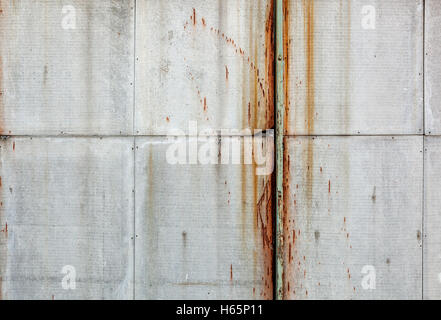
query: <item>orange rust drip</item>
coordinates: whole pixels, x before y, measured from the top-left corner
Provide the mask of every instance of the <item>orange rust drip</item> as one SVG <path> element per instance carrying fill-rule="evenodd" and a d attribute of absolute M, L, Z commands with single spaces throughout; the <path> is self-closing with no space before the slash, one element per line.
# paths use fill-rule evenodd
<path fill-rule="evenodd" d="M 233 281 L 233 268 L 231 263 L 230 268 L 230 280 Z"/>
<path fill-rule="evenodd" d="M 275 52 L 275 29 L 274 12 L 275 0 L 271 0 L 269 5 L 268 10 L 267 18 L 265 28 L 265 72 L 267 79 L 267 86 L 266 106 L 265 110 L 266 128 L 274 128 L 274 109 L 275 83 L 274 79 L 275 75 L 275 66 L 274 62 Z M 263 88 L 262 90 L 265 98 L 265 94 Z"/>
<path fill-rule="evenodd" d="M 275 185 L 274 173 L 268 177 L 257 179 L 255 171 L 256 164 L 253 165 L 254 185 L 254 189 L 256 204 L 256 226 L 261 238 L 263 258 L 263 272 L 262 279 L 264 287 L 261 296 L 264 299 L 272 299 L 274 294 L 273 290 L 274 286 L 273 279 L 274 248 L 273 243 L 273 213 L 274 209 L 273 192 Z M 274 79 L 275 75 L 274 56 L 275 53 L 274 48 L 274 12 L 275 0 L 270 0 L 266 9 L 265 36 L 265 73 L 266 81 L 259 78 L 259 70 L 252 64 L 256 78 L 254 91 L 255 95 L 254 99 L 254 127 L 256 128 L 258 124 L 258 115 L 265 115 L 265 122 L 261 124 L 271 128 L 274 126 Z M 264 110 L 261 110 L 262 104 L 257 99 L 257 93 L 260 87 L 264 101 Z M 261 181 L 263 189 L 259 193 L 257 186 Z M 255 55 L 257 58 L 257 42 L 254 45 Z"/>
<path fill-rule="evenodd" d="M 281 258 L 284 262 L 282 271 L 280 269 L 282 281 L 282 288 L 279 288 L 283 299 L 289 298 L 290 284 L 286 276 L 290 274 L 289 270 L 291 260 L 293 260 L 292 250 L 295 249 L 295 241 L 289 244 L 288 251 L 285 244 L 289 242 L 289 234 L 292 226 L 288 224 L 288 217 L 292 211 L 289 209 L 290 195 L 290 160 L 289 151 L 285 145 L 283 153 L 283 199 L 277 199 L 284 202 L 281 218 L 283 227 L 283 240 L 281 244 L 283 247 L 279 249 L 283 256 Z M 284 129 L 286 133 L 289 111 L 289 47 L 290 41 L 289 43 L 290 0 L 283 0 L 282 6 L 283 14 L 283 48 L 284 68 L 283 73 L 284 114 Z M 294 230 L 292 234 L 296 234 Z"/>
<path fill-rule="evenodd" d="M 6 221 L 5 226 L 2 230 L 1 228 L 0 232 L 1 232 L 5 234 L 5 237 L 9 236 L 8 235 L 8 225 Z"/>
<path fill-rule="evenodd" d="M 263 298 L 266 299 L 272 299 L 273 295 L 273 219 L 273 211 L 274 207 L 273 203 L 274 175 L 268 177 L 263 189 L 261 196 L 257 204 L 257 222 L 261 238 L 264 262 L 263 266 L 265 272 L 263 276 L 264 285 Z"/>
<path fill-rule="evenodd" d="M 283 264 L 283 269 L 281 273 L 282 281 L 283 288 L 280 288 L 284 299 L 289 297 L 289 290 L 285 292 L 286 281 L 290 278 L 286 279 L 285 276 L 290 274 L 290 263 L 293 259 L 292 250 L 296 251 L 295 250 L 296 243 L 295 240 L 295 230 L 291 231 L 293 235 L 292 246 L 290 242 L 288 251 L 287 253 L 286 243 L 289 243 L 289 238 L 290 230 L 296 226 L 291 224 L 287 221 L 291 221 L 288 216 L 293 215 L 292 224 L 294 221 L 296 212 L 294 207 L 294 211 L 290 210 L 290 199 L 291 195 L 290 186 L 291 177 L 290 166 L 291 165 L 290 160 L 289 151 L 286 146 L 284 150 L 283 179 L 283 210 L 281 220 L 282 218 L 283 232 L 283 239 L 281 251 L 283 255 L 282 259 L 287 262 Z"/>

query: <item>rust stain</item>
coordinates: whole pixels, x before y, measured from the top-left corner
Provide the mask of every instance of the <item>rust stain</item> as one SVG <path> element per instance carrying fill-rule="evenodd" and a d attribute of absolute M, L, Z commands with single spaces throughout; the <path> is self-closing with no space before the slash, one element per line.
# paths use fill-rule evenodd
<path fill-rule="evenodd" d="M 280 289 L 284 299 L 289 298 L 289 289 L 285 291 L 286 281 L 292 277 L 290 277 L 292 264 L 290 262 L 294 261 L 295 254 L 292 253 L 293 249 L 295 253 L 296 241 L 295 220 L 296 208 L 290 208 L 288 203 L 291 203 L 291 196 L 290 185 L 291 175 L 290 168 L 291 164 L 289 152 L 290 151 L 286 144 L 286 140 L 284 140 L 285 147 L 284 149 L 283 182 L 283 199 L 278 198 L 278 201 L 283 202 L 282 223 L 284 228 L 283 231 L 281 247 L 280 251 L 283 256 L 278 258 L 284 261 L 282 273 L 282 287 Z M 288 252 L 286 252 L 286 243 L 289 243 Z M 290 232 L 292 229 L 292 239 L 290 239 Z M 292 217 L 292 220 L 287 218 Z M 285 278 L 286 274 L 289 277 Z"/>
<path fill-rule="evenodd" d="M 271 0 L 267 9 L 267 17 L 265 27 L 265 64 L 266 86 L 267 93 L 265 98 L 265 93 L 263 89 L 263 96 L 266 102 L 265 112 L 266 124 L 266 128 L 274 128 L 274 102 L 275 90 L 274 86 L 275 68 L 275 32 L 274 13 L 274 9 L 275 1 Z M 259 70 L 257 70 L 257 74 L 259 77 Z"/>
<path fill-rule="evenodd" d="M 248 126 L 252 125 L 251 124 L 251 115 L 252 117 L 251 108 L 251 104 L 249 101 L 247 110 L 248 120 Z"/>
<path fill-rule="evenodd" d="M 264 291 L 262 295 L 263 299 L 272 299 L 273 295 L 273 281 L 272 277 L 273 273 L 273 216 L 274 203 L 273 202 L 274 179 L 274 175 L 267 177 L 259 200 L 256 207 L 258 232 L 260 233 L 262 246 L 263 256 L 264 283 Z"/>
<path fill-rule="evenodd" d="M 262 76 L 255 63 L 247 56 L 254 78 L 251 99 L 248 105 L 248 112 L 249 122 L 253 121 L 254 129 L 261 125 L 266 125 L 266 129 L 274 126 L 274 23 L 274 0 L 270 0 L 267 5 L 266 10 L 265 33 L 265 74 Z M 257 178 L 256 173 L 256 164 L 253 162 L 253 191 L 256 205 L 255 208 L 255 232 L 257 237 L 260 233 L 263 258 L 263 273 L 262 277 L 263 285 L 263 291 L 260 298 L 267 299 L 273 299 L 273 254 L 274 250 L 273 239 L 273 219 L 274 205 L 273 196 L 275 188 L 274 171 L 270 176 Z M 254 48 L 254 56 L 257 60 L 258 52 L 258 44 L 256 40 L 254 43 L 250 43 L 250 48 Z M 259 123 L 260 115 L 264 115 L 265 119 L 264 123 Z M 250 112 L 253 107 L 254 116 L 252 120 Z M 260 11 L 260 6 L 261 2 L 259 1 L 257 10 Z M 245 55 L 244 51 L 240 50 L 241 54 Z M 261 97 L 257 96 L 260 91 Z M 255 30 L 250 30 L 251 34 Z"/>
<path fill-rule="evenodd" d="M 274 125 L 274 40 L 274 20 L 273 16 L 274 4 L 274 0 L 271 0 L 268 6 L 269 15 L 265 25 L 265 66 L 267 79 L 261 76 L 261 72 L 257 66 L 258 52 L 258 42 L 252 37 L 250 37 L 250 50 L 253 50 L 253 54 L 249 55 L 235 40 L 217 28 L 212 26 L 208 28 L 213 34 L 223 40 L 225 44 L 232 48 L 237 55 L 249 66 L 249 70 L 255 80 L 250 82 L 250 90 L 252 101 L 254 116 L 254 128 L 258 128 L 257 124 L 258 116 L 264 114 L 267 120 L 264 124 L 266 128 L 272 128 Z M 196 11 L 193 7 L 193 13 L 190 17 L 191 23 L 196 27 Z M 250 25 L 250 34 L 254 34 L 255 32 L 252 22 Z M 265 101 L 265 103 L 261 103 L 260 99 L 258 99 L 258 91 Z M 187 20 L 184 24 L 184 30 L 186 30 L 189 23 Z M 266 110 L 259 110 L 263 104 Z M 204 27 L 209 23 L 203 18 L 205 23 Z M 260 8 L 261 1 L 258 5 Z"/>
<path fill-rule="evenodd" d="M 8 235 L 8 225 L 6 221 L 5 226 L 4 228 L 0 230 L 0 232 L 5 234 L 5 237 L 9 236 Z"/>
<path fill-rule="evenodd" d="M 244 128 L 248 117 L 248 126 L 256 129 L 260 125 L 270 128 L 274 127 L 274 40 L 274 0 L 267 0 L 265 28 L 265 72 L 259 69 L 259 61 L 262 61 L 260 44 L 257 37 L 250 37 L 249 52 L 242 47 L 226 33 L 213 26 L 202 17 L 202 26 L 209 26 L 200 30 L 206 30 L 223 43 L 237 55 L 249 69 L 249 76 L 243 78 L 243 87 L 250 91 L 243 93 L 243 107 L 248 109 L 248 116 L 243 118 Z M 245 203 L 250 196 L 250 187 L 252 187 L 253 207 L 253 222 L 255 239 L 262 245 L 263 265 L 263 274 L 256 279 L 262 280 L 264 287 L 260 294 L 263 299 L 272 299 L 273 295 L 273 209 L 274 205 L 272 197 L 275 182 L 273 176 L 260 178 L 255 174 L 256 164 L 253 163 L 252 177 L 249 176 L 247 167 L 243 165 L 241 171 L 242 223 L 243 227 L 247 225 L 250 217 L 249 206 Z M 187 26 L 192 23 L 196 27 L 196 11 L 193 7 L 193 13 L 190 17 L 190 22 L 185 22 L 184 29 L 191 31 Z M 207 109 L 207 97 L 203 98 L 197 85 L 198 97 L 206 112 Z M 249 35 L 256 34 L 254 22 L 251 18 L 250 29 Z M 249 8 L 251 17 L 255 15 L 253 11 L 256 7 L 256 3 L 250 3 Z M 254 252 L 254 265 L 259 264 L 259 252 Z M 245 241 L 248 235 L 248 230 L 243 228 L 242 235 Z M 228 82 L 230 72 L 225 65 L 225 77 Z M 263 1 L 259 0 L 257 4 L 257 11 L 260 12 Z M 260 120 L 263 115 L 265 121 L 261 123 Z M 194 77 L 190 74 L 190 78 L 194 83 Z M 232 279 L 232 264 L 230 274 Z"/>
<path fill-rule="evenodd" d="M 301 256 L 296 247 L 301 235 L 301 229 L 296 225 L 298 205 L 297 192 L 303 191 L 306 199 L 303 205 L 307 210 L 307 224 L 311 221 L 313 198 L 313 185 L 315 168 L 314 163 L 314 149 L 315 139 L 312 135 L 314 131 L 315 109 L 315 94 L 314 35 L 314 0 L 303 0 L 301 4 L 303 8 L 304 41 L 306 70 L 305 79 L 299 79 L 295 81 L 305 86 L 305 104 L 306 115 L 305 130 L 308 136 L 304 143 L 302 139 L 295 142 L 299 146 L 306 143 L 304 147 L 299 148 L 304 150 L 303 159 L 305 171 L 303 180 L 304 186 L 300 189 L 298 184 L 294 193 L 290 189 L 291 180 L 289 151 L 285 140 L 284 161 L 284 177 L 283 181 L 284 197 L 283 223 L 284 227 L 283 238 L 284 248 L 282 248 L 284 261 L 290 261 L 283 265 L 282 280 L 283 285 L 282 292 L 284 299 L 294 299 L 303 292 L 308 297 L 308 292 L 302 283 L 307 277 L 306 256 Z M 289 119 L 291 103 L 289 91 L 290 85 L 290 52 L 291 48 L 290 29 L 291 19 L 290 15 L 291 1 L 283 0 L 284 19 L 283 24 L 284 85 L 285 119 Z M 317 242 L 320 234 L 316 231 L 314 235 Z M 288 121 L 285 121 L 285 132 L 288 132 Z M 319 172 L 323 174 L 323 167 L 319 167 Z M 290 281 L 290 288 L 287 288 L 288 280 Z M 292 284 L 294 278 L 298 283 Z M 330 181 L 327 188 L 330 192 Z M 295 290 L 290 291 L 291 287 Z"/>
<path fill-rule="evenodd" d="M 233 267 L 231 263 L 230 268 L 230 281 L 233 281 Z"/>
<path fill-rule="evenodd" d="M 14 140 L 12 148 L 13 150 L 14 152 L 15 150 L 16 144 Z"/>
<path fill-rule="evenodd" d="M 332 181 L 328 180 L 328 193 L 331 193 L 331 182 Z"/>

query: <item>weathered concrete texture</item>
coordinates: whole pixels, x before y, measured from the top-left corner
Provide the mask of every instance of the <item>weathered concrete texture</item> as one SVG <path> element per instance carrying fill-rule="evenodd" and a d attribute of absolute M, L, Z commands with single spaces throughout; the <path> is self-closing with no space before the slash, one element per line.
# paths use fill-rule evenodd
<path fill-rule="evenodd" d="M 33 1 L 23 0 L 15 1 L 1 1 L 0 14 L 0 133 L 18 135 L 48 135 L 69 134 L 94 135 L 111 134 L 115 135 L 133 133 L 134 33 L 134 1 L 64 0 Z M 71 29 L 72 21 L 76 24 L 75 29 Z"/>
<path fill-rule="evenodd" d="M 438 135 L 441 134 L 441 52 L 441 2 L 437 0 L 426 0 L 425 4 L 425 85 L 425 130 L 427 135 L 434 134 Z"/>
<path fill-rule="evenodd" d="M 273 28 L 274 0 L 209 0 L 171 1 L 138 0 L 136 14 L 136 118 L 135 123 L 136 133 L 150 135 L 167 134 L 170 129 L 179 129 L 188 134 L 188 121 L 198 121 L 200 128 L 229 129 L 258 128 L 263 129 L 272 128 L 274 123 L 273 98 L 274 41 Z"/>
<path fill-rule="evenodd" d="M 441 226 L 441 216 L 440 212 L 441 204 L 441 181 L 440 177 L 441 171 L 441 137 L 426 137 L 425 142 L 425 194 L 424 227 L 424 258 L 423 262 L 424 278 L 424 290 L 423 294 L 425 299 L 441 299 L 441 234 L 440 230 Z"/>
<path fill-rule="evenodd" d="M 272 176 L 255 176 L 255 165 L 223 165 L 217 164 L 173 165 L 166 162 L 166 154 L 173 142 L 158 138 L 136 138 L 136 257 L 135 261 L 136 299 L 271 299 L 273 295 L 272 280 L 273 273 L 272 214 Z M 218 138 L 214 137 L 208 143 L 213 146 L 215 160 L 223 155 L 219 151 Z M 196 140 L 183 138 L 187 142 Z M 240 137 L 234 141 L 244 141 Z M 200 149 L 205 143 L 199 143 Z"/>
<path fill-rule="evenodd" d="M 290 135 L 321 134 L 422 134 L 423 127 L 423 0 L 374 0 L 369 2 L 358 0 L 349 1 L 331 0 L 291 0 L 286 2 L 288 9 L 285 30 L 288 40 L 285 45 L 288 50 L 288 69 L 286 73 L 288 106 L 287 110 L 286 133 Z M 373 28 L 373 17 L 376 23 Z"/>
<path fill-rule="evenodd" d="M 131 238 L 133 234 L 133 138 L 11 138 L 0 143 L 0 190 L 1 194 L 0 217 L 0 299 L 128 299 L 133 297 L 133 244 Z M 63 268 L 66 264 L 76 268 L 76 290 L 66 290 L 62 289 Z"/>
<path fill-rule="evenodd" d="M 409 137 L 308 137 L 286 138 L 285 172 L 284 257 L 284 296 L 288 299 L 422 299 L 422 210 L 423 178 L 423 137 L 413 136 Z M 369 266 L 375 267 L 376 285 L 374 290 L 366 290 L 362 283 L 365 277 L 373 274 Z M 363 275 L 363 269 L 369 273 Z"/>

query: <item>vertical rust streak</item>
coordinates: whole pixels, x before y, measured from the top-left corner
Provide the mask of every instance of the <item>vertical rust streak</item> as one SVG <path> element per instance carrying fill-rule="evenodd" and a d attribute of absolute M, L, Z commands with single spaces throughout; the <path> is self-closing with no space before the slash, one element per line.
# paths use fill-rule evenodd
<path fill-rule="evenodd" d="M 281 271 L 282 287 L 278 289 L 282 291 L 282 298 L 285 299 L 289 296 L 289 289 L 286 285 L 287 281 L 288 270 L 290 269 L 290 261 L 291 257 L 287 257 L 287 254 L 291 256 L 292 248 L 296 246 L 294 242 L 292 247 L 290 243 L 290 250 L 286 253 L 286 243 L 288 243 L 289 231 L 291 227 L 288 223 L 288 216 L 295 213 L 291 212 L 289 203 L 290 199 L 290 182 L 291 178 L 290 169 L 290 161 L 289 152 L 286 144 L 286 140 L 284 138 L 283 163 L 283 199 L 278 199 L 279 201 L 283 201 L 282 219 L 283 231 L 283 241 L 280 243 L 284 246 L 280 250 L 283 256 L 281 259 L 285 262 Z M 290 101 L 289 96 L 289 72 L 290 42 L 289 38 L 290 18 L 290 0 L 283 0 L 283 55 L 284 63 L 283 78 L 284 112 L 284 133 L 288 132 L 288 121 Z"/>
<path fill-rule="evenodd" d="M 230 268 L 230 281 L 233 281 L 233 267 L 231 263 Z"/>
<path fill-rule="evenodd" d="M 291 178 L 290 165 L 291 167 L 289 152 L 290 152 L 286 143 L 286 140 L 283 141 L 285 146 L 284 150 L 283 179 L 283 214 L 282 218 L 283 232 L 283 242 L 284 247 L 282 248 L 283 256 L 282 258 L 285 262 L 283 266 L 282 275 L 282 288 L 279 289 L 282 290 L 282 295 L 283 299 L 289 298 L 290 294 L 288 289 L 288 291 L 285 290 L 287 280 L 286 275 L 290 274 L 291 267 L 290 262 L 289 252 L 286 252 L 286 243 L 290 242 L 290 230 L 295 228 L 295 220 L 296 208 L 291 209 L 291 195 L 290 186 Z M 295 251 L 296 244 L 294 240 L 292 243 L 292 248 Z M 292 233 L 295 238 L 295 232 L 293 229 Z M 292 219 L 287 218 L 292 216 Z M 292 223 L 288 223 L 289 220 Z"/>
<path fill-rule="evenodd" d="M 265 112 L 266 116 L 266 128 L 273 128 L 275 119 L 274 118 L 274 102 L 275 84 L 274 80 L 275 76 L 275 62 L 274 58 L 275 54 L 275 32 L 274 10 L 275 0 L 271 0 L 269 6 L 266 23 L 265 30 L 265 74 L 267 78 L 266 81 L 266 89 L 268 93 L 266 96 L 265 102 L 266 108 Z"/>
<path fill-rule="evenodd" d="M 257 228 L 256 232 L 260 233 L 262 245 L 263 263 L 263 273 L 262 277 L 263 283 L 263 290 L 261 298 L 266 299 L 272 299 L 274 294 L 273 289 L 273 251 L 273 212 L 274 206 L 273 201 L 274 177 L 274 173 L 268 176 L 258 178 L 256 174 L 256 165 L 253 160 L 253 173 L 254 179 L 253 183 L 254 193 L 254 199 L 256 204 L 255 213 L 255 224 Z M 270 125 L 272 128 L 274 124 L 274 74 L 275 70 L 274 65 L 274 10 L 275 0 L 270 0 L 266 8 L 265 35 L 265 61 L 266 89 L 268 93 L 265 96 L 265 90 L 262 92 L 265 110 L 261 111 L 257 102 L 258 85 L 259 79 L 257 78 L 254 84 L 255 104 L 255 109 L 254 128 L 258 126 L 258 115 L 266 115 L 262 125 Z M 257 58 L 257 40 L 254 45 L 255 55 Z M 255 76 L 258 77 L 258 70 Z"/>

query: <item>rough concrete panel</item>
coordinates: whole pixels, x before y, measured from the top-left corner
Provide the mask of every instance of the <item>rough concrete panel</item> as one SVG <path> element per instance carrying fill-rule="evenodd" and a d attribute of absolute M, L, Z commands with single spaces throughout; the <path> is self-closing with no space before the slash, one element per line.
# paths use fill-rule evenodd
<path fill-rule="evenodd" d="M 0 299 L 128 299 L 133 297 L 133 246 L 131 238 L 133 234 L 133 138 L 11 138 L 0 143 L 0 279 Z M 76 290 L 63 290 L 62 280 L 65 276 L 62 271 L 67 264 L 76 268 Z"/>
<path fill-rule="evenodd" d="M 172 0 L 168 1 L 138 0 L 136 13 L 137 17 L 136 21 L 136 133 L 148 135 L 162 135 L 168 133 L 170 129 L 179 129 L 188 133 L 188 121 L 197 121 L 201 129 L 209 128 L 220 129 L 224 128 L 233 129 L 253 128 L 268 129 L 273 127 L 274 120 L 273 101 L 273 52 L 274 48 L 273 25 L 274 0 L 241 1 L 233 0 L 196 0 L 186 1 Z"/>
<path fill-rule="evenodd" d="M 288 101 L 286 131 L 290 135 L 318 134 L 322 135 L 345 134 L 422 134 L 423 127 L 423 0 L 360 1 L 316 0 L 305 1 L 299 0 L 292 0 L 288 2 L 287 34 L 288 62 L 286 81 Z M 375 20 L 375 28 L 371 29 L 373 25 L 370 13 Z"/>
<path fill-rule="evenodd" d="M 252 165 L 188 164 L 168 164 L 166 157 L 167 151 L 173 143 L 162 138 L 136 138 L 136 256 L 135 261 L 136 299 L 271 299 L 273 294 L 272 281 L 273 270 L 272 219 L 272 185 L 270 176 L 257 176 L 253 173 L 256 167 Z M 213 143 L 215 159 L 219 156 L 218 138 L 214 137 L 209 143 Z"/>
<path fill-rule="evenodd" d="M 425 140 L 425 200 L 424 223 L 424 261 L 423 268 L 424 290 L 423 294 L 425 299 L 441 299 L 441 235 L 440 231 L 441 223 L 441 216 L 440 212 L 441 204 L 441 181 L 440 177 L 441 171 L 441 137 L 427 137 Z"/>
<path fill-rule="evenodd" d="M 284 278 L 285 299 L 422 299 L 422 209 L 423 175 L 423 137 L 299 137 L 286 139 L 285 174 L 285 207 L 284 257 L 285 261 Z M 370 290 L 368 279 L 373 279 L 371 266 L 375 268 L 375 289 Z"/>
<path fill-rule="evenodd" d="M 134 15 L 133 0 L 125 1 L 74 0 L 70 1 L 59 0 L 39 1 L 18 0 L 16 1 L 1 1 L 0 14 L 0 130 L 2 134 L 25 135 L 52 135 L 67 134 L 96 135 L 111 134 L 115 135 L 132 133 L 133 128 L 134 34 Z"/>
<path fill-rule="evenodd" d="M 441 134 L 441 63 L 441 32 L 441 2 L 436 0 L 425 0 L 425 7 L 425 77 L 425 128 L 426 134 Z"/>

